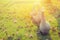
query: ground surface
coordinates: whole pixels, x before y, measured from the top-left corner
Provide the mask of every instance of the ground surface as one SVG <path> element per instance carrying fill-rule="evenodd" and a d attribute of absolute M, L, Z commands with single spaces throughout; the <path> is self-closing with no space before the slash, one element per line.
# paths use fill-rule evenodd
<path fill-rule="evenodd" d="M 8 40 L 8 36 L 12 36 L 12 38 L 10 38 L 11 40 L 13 39 L 13 40 L 18 40 L 18 39 L 21 39 L 21 40 L 47 40 L 50 39 L 50 40 L 52 39 L 52 40 L 60 40 L 60 32 L 59 32 L 60 31 L 60 10 L 59 7 L 60 7 L 59 2 L 57 2 L 56 0 L 54 2 L 52 1 L 54 6 L 55 5 L 56 6 L 57 5 L 57 8 L 56 7 L 57 11 L 56 12 L 53 12 L 53 14 L 49 14 L 48 12 L 47 13 L 45 13 L 45 16 L 46 16 L 46 20 L 49 21 L 50 25 L 51 25 L 51 30 L 50 30 L 50 34 L 46 36 L 42 36 L 41 34 L 40 36 L 37 35 L 37 26 L 35 24 L 33 24 L 31 18 L 29 14 L 32 10 L 33 6 L 32 7 L 34 1 L 33 2 L 31 1 L 32 2 L 29 1 L 25 3 L 20 1 L 17 1 L 16 0 L 14 1 L 14 0 L 0 0 L 0 40 L 3 40 L 4 39 L 4 40 Z M 56 4 L 55 4 L 56 1 Z M 38 9 L 38 8 L 35 8 Z M 47 9 L 49 9 L 47 8 Z M 51 8 L 50 8 L 51 9 Z M 50 10 L 51 11 L 51 10 Z"/>

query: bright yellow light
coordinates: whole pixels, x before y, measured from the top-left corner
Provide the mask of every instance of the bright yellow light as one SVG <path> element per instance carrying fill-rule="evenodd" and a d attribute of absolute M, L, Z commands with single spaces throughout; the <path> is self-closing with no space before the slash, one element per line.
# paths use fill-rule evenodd
<path fill-rule="evenodd" d="M 5 10 L 8 13 L 8 12 L 12 12 L 16 14 L 11 14 L 11 16 L 17 16 L 17 17 L 27 17 L 28 18 L 30 15 L 29 14 L 30 14 L 30 12 L 32 12 L 32 8 L 33 10 L 36 10 L 35 12 L 38 13 L 38 9 L 41 9 L 42 7 L 44 7 L 42 10 L 42 11 L 45 11 L 45 15 L 47 15 L 48 14 L 48 16 L 46 16 L 47 19 L 49 19 L 48 17 L 50 16 L 51 14 L 49 14 L 48 10 L 51 10 L 48 8 L 48 3 L 50 3 L 50 1 L 49 0 L 8 0 L 8 1 L 6 0 L 6 2 L 5 2 L 1 0 L 1 2 L 0 2 L 0 9 Z M 51 17 L 53 17 L 52 15 Z M 54 4 L 55 2 L 53 3 Z M 54 19 L 56 19 L 54 18 Z M 53 1 L 52 1 L 53 2 Z M 55 6 L 56 6 L 56 5 Z M 48 10 L 47 9 L 48 9 Z M 56 21 L 56 20 L 55 21 Z"/>

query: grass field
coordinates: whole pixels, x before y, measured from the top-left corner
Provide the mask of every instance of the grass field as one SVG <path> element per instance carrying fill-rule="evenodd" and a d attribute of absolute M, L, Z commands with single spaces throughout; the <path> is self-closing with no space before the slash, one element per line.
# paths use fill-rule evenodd
<path fill-rule="evenodd" d="M 52 5 L 54 5 L 54 6 L 52 6 L 49 8 L 49 6 L 47 7 L 47 5 L 46 4 L 44 5 L 44 3 L 41 4 L 40 6 L 35 6 L 35 9 L 36 9 L 36 13 L 39 8 L 39 7 L 44 6 L 47 9 L 45 13 L 45 16 L 46 16 L 46 20 L 49 21 L 50 25 L 51 25 L 50 35 L 47 35 L 47 36 L 42 36 L 42 35 L 39 36 L 37 35 L 37 29 L 38 29 L 37 26 L 32 22 L 32 20 L 31 20 L 30 12 L 31 12 L 34 6 L 33 5 L 34 5 L 34 2 L 38 2 L 39 0 L 36 1 L 36 0 L 33 0 L 32 1 L 30 0 L 28 1 L 28 0 L 25 0 L 25 1 L 23 0 L 22 2 L 21 0 L 0 0 L 0 40 L 19 40 L 20 39 L 20 40 L 48 40 L 49 38 L 50 40 L 60 40 L 60 5 L 59 5 L 60 1 L 57 1 L 57 0 L 52 1 Z M 54 7 L 56 9 L 56 11 L 54 11 Z M 47 3 L 48 4 L 48 3 Z M 52 9 L 53 9 L 53 10 Z M 53 11 L 53 12 L 52 11 Z M 11 37 L 10 37 L 11 36 Z"/>

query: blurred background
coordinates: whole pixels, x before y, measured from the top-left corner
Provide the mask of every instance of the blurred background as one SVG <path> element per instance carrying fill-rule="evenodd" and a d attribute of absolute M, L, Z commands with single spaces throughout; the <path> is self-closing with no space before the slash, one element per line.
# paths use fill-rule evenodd
<path fill-rule="evenodd" d="M 0 0 L 0 40 L 60 40 L 60 0 Z M 37 21 L 39 18 L 38 19 L 36 15 L 38 14 L 38 10 L 42 7 L 45 7 L 45 10 L 44 14 L 45 12 L 45 17 L 48 22 L 49 22 L 51 26 L 50 35 L 45 38 L 45 36 L 37 36 L 37 29 L 38 29 L 36 25 L 32 22 L 31 17 L 31 13 L 35 16 L 36 16 Z M 33 14 L 32 11 L 36 12 Z M 49 38 L 48 39 L 48 37 L 49 37 Z"/>

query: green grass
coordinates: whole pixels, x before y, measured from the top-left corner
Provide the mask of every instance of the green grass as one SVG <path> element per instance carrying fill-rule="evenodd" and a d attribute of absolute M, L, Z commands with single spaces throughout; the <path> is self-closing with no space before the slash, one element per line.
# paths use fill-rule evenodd
<path fill-rule="evenodd" d="M 37 26 L 31 22 L 31 19 L 29 18 L 28 13 L 32 10 L 30 8 L 28 8 L 26 6 L 25 7 L 24 6 L 23 7 L 21 6 L 21 9 L 19 8 L 18 7 L 20 7 L 20 6 L 19 6 L 20 4 L 18 6 L 17 4 L 13 6 L 13 5 L 10 7 L 10 6 L 0 6 L 0 40 L 3 38 L 4 38 L 5 40 L 7 40 L 8 35 L 11 35 L 12 36 L 12 34 L 14 34 L 14 36 L 13 36 L 13 40 L 17 39 L 19 37 L 21 38 L 21 40 L 39 40 L 39 39 L 45 40 L 45 39 L 51 38 L 52 40 L 60 40 L 60 38 L 59 36 L 58 33 L 60 30 L 57 29 L 57 28 L 60 28 L 60 25 L 57 23 L 60 22 L 60 18 L 56 18 L 53 15 L 46 14 L 46 19 L 47 19 L 47 21 L 49 21 L 50 25 L 51 25 L 51 28 L 54 27 L 56 28 L 56 32 L 54 32 L 52 30 L 50 30 L 50 35 L 47 36 L 42 36 L 41 34 L 40 36 L 37 36 L 37 32 L 36 31 L 37 31 Z M 6 5 L 4 4 L 4 1 L 1 1 L 0 4 L 2 3 L 2 5 Z M 33 36 L 33 38 L 30 38 L 30 35 L 32 35 Z M 5 32 L 7 32 L 7 36 Z M 17 8 L 15 7 L 17 5 Z M 26 17 L 26 15 L 28 16 Z M 7 0 L 6 3 L 7 3 Z M 28 7 L 29 7 L 29 4 Z M 19 11 L 19 10 L 21 10 Z M 25 13 L 27 13 L 25 14 Z M 16 21 L 14 22 L 14 21 Z M 18 27 L 20 27 L 18 28 Z M 5 28 L 7 28 L 5 29 Z M 21 4 L 22 5 L 22 4 Z M 24 10 L 23 9 L 24 9 Z M 59 14 L 58 15 L 59 15 Z"/>
<path fill-rule="evenodd" d="M 15 16 L 14 17 L 10 15 L 10 18 L 8 15 L 4 13 L 1 13 L 0 21 L 1 19 L 0 24 L 0 28 L 3 28 L 1 29 L 0 30 L 0 39 L 3 38 L 7 39 L 7 36 L 5 32 L 4 31 L 6 31 L 7 31 L 8 35 L 16 34 L 14 36 L 14 40 L 19 36 L 21 36 L 21 40 L 38 40 L 38 37 L 36 33 L 37 29 L 37 25 L 36 27 L 31 21 L 29 22 L 25 21 L 28 20 L 23 18 L 24 17 L 20 18 Z M 56 32 L 52 32 L 51 30 L 50 35 L 50 37 L 54 40 L 59 40 L 60 39 L 58 34 L 58 30 L 56 28 L 57 31 Z M 57 25 L 56 21 L 52 21 L 54 22 L 50 22 L 51 25 L 55 27 L 57 26 Z M 34 38 L 30 38 L 29 35 L 31 35 L 32 33 L 33 37 Z M 14 23 L 14 20 L 16 20 L 16 23 Z M 7 28 L 5 30 L 3 31 L 4 28 Z M 8 20 L 7 17 L 7 15 L 8 16 Z M 20 28 L 17 27 L 21 26 L 20 27 Z M 28 31 L 31 30 L 31 32 Z M 27 24 L 28 22 L 28 26 Z M 18 32 L 18 34 L 16 33 Z M 48 38 L 47 36 L 46 38 Z M 3 16 L 2 17 L 2 15 L 3 15 Z M 28 19 L 29 19 L 29 18 L 28 17 Z M 22 21 L 22 19 L 23 19 L 23 20 Z M 17 30 L 18 28 L 18 31 Z M 26 34 L 26 35 L 25 36 L 25 34 Z M 44 36 L 43 37 L 44 39 Z"/>

